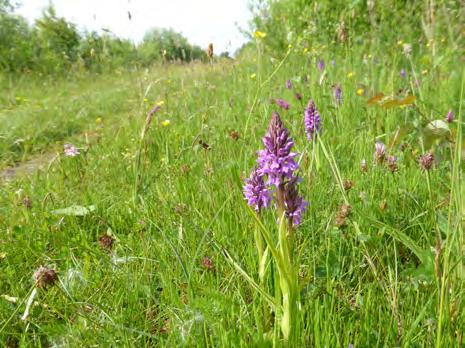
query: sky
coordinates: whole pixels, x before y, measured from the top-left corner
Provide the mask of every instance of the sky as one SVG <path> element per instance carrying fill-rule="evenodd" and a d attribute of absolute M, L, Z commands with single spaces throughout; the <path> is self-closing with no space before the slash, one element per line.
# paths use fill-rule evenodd
<path fill-rule="evenodd" d="M 226 51 L 232 53 L 248 40 L 240 32 L 238 28 L 247 29 L 251 14 L 247 4 L 249 0 L 54 0 L 53 2 L 58 16 L 63 17 L 77 25 L 79 30 L 94 30 L 100 33 L 102 28 L 108 29 L 121 38 L 128 38 L 139 43 L 148 29 L 155 28 L 171 28 L 187 37 L 190 43 L 206 48 L 211 41 L 214 45 L 214 49 L 217 54 Z M 35 19 L 40 17 L 43 10 L 49 5 L 49 0 L 19 0 L 20 6 L 15 12 L 25 17 L 32 23 Z"/>

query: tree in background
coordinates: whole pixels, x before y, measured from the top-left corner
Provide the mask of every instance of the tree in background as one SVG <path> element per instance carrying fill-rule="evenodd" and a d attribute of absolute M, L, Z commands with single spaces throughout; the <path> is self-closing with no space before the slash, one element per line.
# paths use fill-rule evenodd
<path fill-rule="evenodd" d="M 42 17 L 36 21 L 33 31 L 33 35 L 36 46 L 38 62 L 38 69 L 45 72 L 56 71 L 61 71 L 70 67 L 73 63 L 77 61 L 80 42 L 80 36 L 74 24 L 68 22 L 63 18 L 57 17 L 55 10 L 51 5 L 44 12 Z"/>
<path fill-rule="evenodd" d="M 171 29 L 151 29 L 145 35 L 143 41 L 139 47 L 141 59 L 144 64 L 147 64 L 160 59 L 172 61 L 191 61 L 195 59 L 200 59 L 204 56 L 204 52 L 200 47 L 191 45 L 185 37 Z"/>

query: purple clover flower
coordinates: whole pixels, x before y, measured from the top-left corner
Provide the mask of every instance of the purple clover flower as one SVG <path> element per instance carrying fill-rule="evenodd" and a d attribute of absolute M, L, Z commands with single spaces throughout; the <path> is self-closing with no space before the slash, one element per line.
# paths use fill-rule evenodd
<path fill-rule="evenodd" d="M 307 135 L 307 139 L 310 141 L 314 135 L 315 135 L 319 132 L 321 132 L 321 121 L 319 113 L 317 109 L 313 100 L 310 100 L 304 113 L 304 119 L 305 131 Z"/>
<path fill-rule="evenodd" d="M 338 84 L 334 87 L 334 91 L 333 91 L 336 104 L 341 105 L 342 103 L 343 98 L 342 95 L 342 90 L 340 85 Z"/>
<path fill-rule="evenodd" d="M 301 180 L 296 176 L 289 180 L 286 184 L 284 190 L 284 196 L 285 214 L 289 221 L 293 226 L 298 226 L 301 222 L 302 214 L 305 210 L 308 203 L 298 194 L 297 183 Z"/>
<path fill-rule="evenodd" d="M 452 110 L 449 110 L 446 116 L 446 120 L 448 123 L 452 123 L 453 121 L 453 115 L 454 117 Z"/>
<path fill-rule="evenodd" d="M 317 63 L 317 67 L 320 71 L 324 70 L 325 66 L 324 60 L 323 59 L 319 59 Z"/>
<path fill-rule="evenodd" d="M 269 176 L 268 177 L 267 185 L 274 185 L 277 187 L 284 182 L 285 179 L 291 179 L 295 170 L 298 169 L 298 165 L 294 160 L 297 154 L 290 151 L 294 144 L 294 143 L 287 130 L 284 126 L 277 112 L 274 112 L 270 122 L 268 131 L 263 139 L 263 141 L 266 149 L 258 151 L 258 162 L 261 174 Z"/>
<path fill-rule="evenodd" d="M 260 213 L 261 209 L 269 206 L 271 199 L 271 195 L 264 181 L 263 175 L 256 166 L 251 173 L 250 178 L 246 179 L 246 183 L 244 187 L 244 195 L 248 202 L 248 205 L 254 208 L 257 213 Z"/>
<path fill-rule="evenodd" d="M 400 76 L 404 78 L 405 78 L 407 74 L 405 69 L 403 67 L 400 72 Z"/>
<path fill-rule="evenodd" d="M 288 89 L 292 89 L 293 87 L 292 83 L 290 79 L 286 80 L 286 88 Z"/>
<path fill-rule="evenodd" d="M 434 155 L 430 152 L 427 153 L 422 155 L 421 154 L 419 161 L 420 165 L 423 169 L 427 171 L 431 169 L 434 163 Z"/>
<path fill-rule="evenodd" d="M 284 100 L 279 98 L 277 98 L 276 100 L 275 98 L 275 103 L 280 107 L 285 110 L 288 110 L 290 106 L 290 104 Z"/>
<path fill-rule="evenodd" d="M 377 163 L 381 163 L 384 161 L 386 154 L 386 146 L 381 142 L 377 141 L 375 145 L 375 151 L 374 156 L 375 160 Z"/>
<path fill-rule="evenodd" d="M 388 155 L 387 157 L 386 155 L 387 166 L 392 173 L 396 172 L 398 168 L 397 161 L 397 156 L 392 155 Z"/>
<path fill-rule="evenodd" d="M 79 155 L 80 153 L 79 151 L 74 145 L 70 144 L 64 144 L 64 155 L 68 157 L 74 157 Z"/>

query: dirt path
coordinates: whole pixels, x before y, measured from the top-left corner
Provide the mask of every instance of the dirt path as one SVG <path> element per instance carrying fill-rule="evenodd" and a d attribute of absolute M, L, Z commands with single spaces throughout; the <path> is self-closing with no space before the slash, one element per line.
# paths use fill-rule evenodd
<path fill-rule="evenodd" d="M 19 163 L 15 166 L 7 167 L 3 169 L 0 169 L 0 183 L 8 182 L 22 176 L 26 176 L 30 175 L 39 170 L 48 170 L 49 165 L 57 158 L 58 154 L 55 152 L 50 152 L 48 153 L 42 154 L 22 163 Z"/>

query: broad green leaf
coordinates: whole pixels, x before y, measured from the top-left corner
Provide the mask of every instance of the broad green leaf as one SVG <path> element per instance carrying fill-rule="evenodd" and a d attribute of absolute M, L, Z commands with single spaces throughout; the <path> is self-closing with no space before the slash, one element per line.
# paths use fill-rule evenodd
<path fill-rule="evenodd" d="M 58 215 L 75 216 L 85 216 L 94 211 L 95 211 L 95 206 L 93 205 L 87 207 L 76 205 L 74 205 L 69 207 L 61 209 L 54 210 L 53 209 L 52 214 Z"/>

